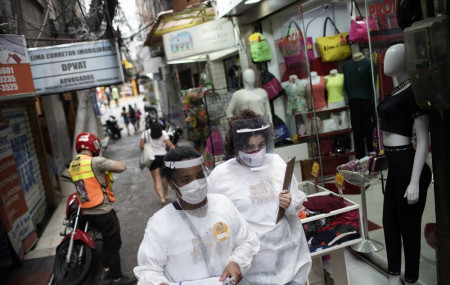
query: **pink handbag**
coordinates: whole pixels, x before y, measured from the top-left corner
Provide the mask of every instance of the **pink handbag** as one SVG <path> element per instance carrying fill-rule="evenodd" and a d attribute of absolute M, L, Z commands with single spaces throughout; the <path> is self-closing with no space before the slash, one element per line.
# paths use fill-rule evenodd
<path fill-rule="evenodd" d="M 314 53 L 314 49 L 313 38 L 311 37 L 307 37 L 307 49 L 308 59 L 311 61 L 315 59 L 316 58 Z"/>
<path fill-rule="evenodd" d="M 213 154 L 214 151 L 214 155 L 219 155 L 224 153 L 224 148 L 223 141 L 221 133 L 219 129 L 215 127 L 213 127 L 211 134 L 207 139 L 206 150 L 207 154 Z"/>
<path fill-rule="evenodd" d="M 367 21 L 362 15 L 356 3 L 357 2 L 353 0 L 355 6 L 360 16 L 355 19 L 352 19 L 349 33 L 348 38 L 348 42 L 351 43 L 367 43 L 368 41 L 367 25 Z M 371 17 L 369 17 L 369 27 L 370 31 L 377 31 L 378 29 L 377 22 Z M 353 11 L 353 6 L 352 4 L 351 15 L 352 17 Z"/>

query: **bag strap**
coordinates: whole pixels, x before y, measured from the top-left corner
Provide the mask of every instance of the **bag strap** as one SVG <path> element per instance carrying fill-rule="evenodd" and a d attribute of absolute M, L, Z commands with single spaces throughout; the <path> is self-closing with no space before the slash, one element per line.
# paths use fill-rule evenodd
<path fill-rule="evenodd" d="M 301 30 L 300 28 L 294 20 L 292 20 L 289 25 L 288 28 L 286 36 L 288 36 L 290 33 L 291 26 L 293 23 L 296 27 L 300 35 L 301 31 Z"/>
<path fill-rule="evenodd" d="M 327 22 L 330 21 L 333 25 L 337 33 L 339 34 L 340 32 L 337 28 L 335 24 L 331 18 L 329 17 L 328 16 L 325 20 L 324 26 L 323 37 L 327 36 L 326 35 L 326 30 Z"/>
<path fill-rule="evenodd" d="M 354 4 L 354 5 L 356 8 L 360 16 L 361 20 L 365 19 L 364 18 L 356 2 L 356 0 L 352 0 L 352 1 Z M 353 14 L 353 3 L 351 6 L 351 9 L 350 18 Z"/>
<path fill-rule="evenodd" d="M 207 249 L 200 235 L 184 211 L 185 210 L 179 210 L 177 211 L 183 219 L 188 225 L 191 231 L 197 240 L 198 240 L 200 249 L 206 265 L 208 273 L 211 277 L 212 272 L 214 272 L 212 268 L 211 269 L 210 259 L 207 252 Z M 182 207 L 178 205 L 180 209 Z M 175 201 L 172 203 L 175 204 Z"/>

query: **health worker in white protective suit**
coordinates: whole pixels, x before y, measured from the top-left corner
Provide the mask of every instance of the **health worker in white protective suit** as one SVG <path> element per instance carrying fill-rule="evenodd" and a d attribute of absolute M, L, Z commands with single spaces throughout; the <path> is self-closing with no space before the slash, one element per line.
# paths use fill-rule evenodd
<path fill-rule="evenodd" d="M 230 128 L 226 137 L 225 147 L 228 155 L 235 157 L 217 166 L 208 178 L 211 193 L 220 193 L 230 198 L 241 214 L 247 221 L 251 229 L 256 232 L 261 244 L 260 250 L 253 259 L 250 270 L 243 276 L 243 280 L 251 284 L 269 284 L 273 285 L 296 284 L 305 285 L 311 266 L 311 258 L 302 225 L 297 215 L 302 203 L 306 200 L 305 194 L 298 190 L 297 180 L 293 176 L 290 189 L 282 189 L 286 168 L 286 163 L 281 157 L 273 153 L 274 145 L 272 127 L 268 122 L 267 118 L 261 117 L 249 109 L 245 109 L 230 119 Z"/>
<path fill-rule="evenodd" d="M 208 194 L 208 184 L 206 178 L 207 171 L 203 163 L 201 155 L 191 147 L 184 146 L 171 150 L 165 157 L 165 168 L 163 173 L 178 196 L 178 201 L 174 201 L 157 212 L 149 219 L 143 240 L 138 251 L 138 266 L 133 269 L 139 284 L 202 284 L 206 278 L 215 277 L 215 284 L 222 284 L 223 280 L 228 280 L 230 284 L 236 284 L 248 270 L 253 257 L 259 249 L 260 244 L 255 234 L 249 229 L 247 224 L 231 201 L 223 195 L 215 194 Z"/>

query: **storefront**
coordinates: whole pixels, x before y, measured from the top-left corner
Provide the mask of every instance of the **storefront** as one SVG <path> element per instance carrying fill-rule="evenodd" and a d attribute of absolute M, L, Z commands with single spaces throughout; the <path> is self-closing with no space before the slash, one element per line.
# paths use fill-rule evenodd
<path fill-rule="evenodd" d="M 239 54 L 241 65 L 253 69 L 259 75 L 267 70 L 279 80 L 285 92 L 271 99 L 274 115 L 283 121 L 289 131 L 293 145 L 279 147 L 275 150 L 285 159 L 294 155 L 299 162 L 294 173 L 304 181 L 310 179 L 313 162 L 319 162 L 319 183 L 328 189 L 337 192 L 334 179 L 336 172 L 336 167 L 356 158 L 360 159 L 376 149 L 377 126 L 378 118 L 375 108 L 400 82 L 384 73 L 386 51 L 393 45 L 405 42 L 405 36 L 397 21 L 395 1 L 302 1 L 295 3 L 287 1 L 283 5 L 276 1 L 265 1 L 246 7 L 244 1 L 235 1 L 227 7 L 218 7 L 216 14 L 236 20 L 244 47 Z M 419 279 L 425 284 L 434 284 L 445 279 L 443 254 L 448 251 L 445 227 L 448 223 L 448 210 L 437 200 L 438 196 L 448 202 L 448 196 L 436 190 L 439 186 L 436 180 L 429 186 L 421 228 L 421 251 Z M 368 201 L 361 201 L 361 191 L 352 192 L 351 184 L 344 193 L 347 198 L 359 204 L 364 203 L 367 208 L 367 220 L 378 225 L 378 230 L 371 231 L 371 237 L 383 243 L 383 248 L 360 254 L 387 273 L 387 261 L 382 218 L 383 192 L 386 181 L 387 171 L 383 171 L 383 177 L 377 176 L 382 182 L 371 180 L 367 193 Z M 255 32 L 261 32 L 268 41 L 272 55 L 270 62 L 252 63 L 248 37 Z M 328 45 L 328 51 L 345 46 L 345 55 L 330 54 L 326 49 L 320 50 L 318 42 L 344 32 L 334 45 Z M 355 35 L 354 24 L 361 24 L 361 21 L 350 22 L 357 17 L 368 17 L 371 31 Z M 436 165 L 436 147 L 431 151 L 431 145 L 426 161 L 431 168 L 433 155 L 434 173 L 446 173 L 445 165 Z M 441 250 L 435 251 L 436 245 L 429 237 L 435 233 L 434 227 L 442 229 Z M 355 97 L 351 87 L 358 84 L 364 84 L 366 98 Z M 430 107 L 430 117 L 442 122 L 446 117 L 445 112 L 434 116 Z M 360 114 L 362 103 L 370 107 Z M 436 221 L 438 216 L 443 218 L 441 226 Z M 350 42 L 346 37 L 352 29 Z M 445 133 L 440 141 L 446 141 Z M 412 141 L 416 145 L 416 135 Z M 447 185 L 443 179 L 441 186 Z"/>

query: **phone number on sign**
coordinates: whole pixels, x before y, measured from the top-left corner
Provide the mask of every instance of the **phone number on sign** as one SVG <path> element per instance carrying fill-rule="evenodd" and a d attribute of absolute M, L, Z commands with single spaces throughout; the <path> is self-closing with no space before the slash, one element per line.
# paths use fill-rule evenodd
<path fill-rule="evenodd" d="M 0 83 L 11 83 L 16 82 L 16 79 L 14 75 L 8 75 L 6 76 L 0 76 Z"/>
<path fill-rule="evenodd" d="M 0 90 L 3 91 L 14 91 L 19 89 L 17 84 L 16 83 L 13 83 L 9 84 L 0 84 Z"/>

